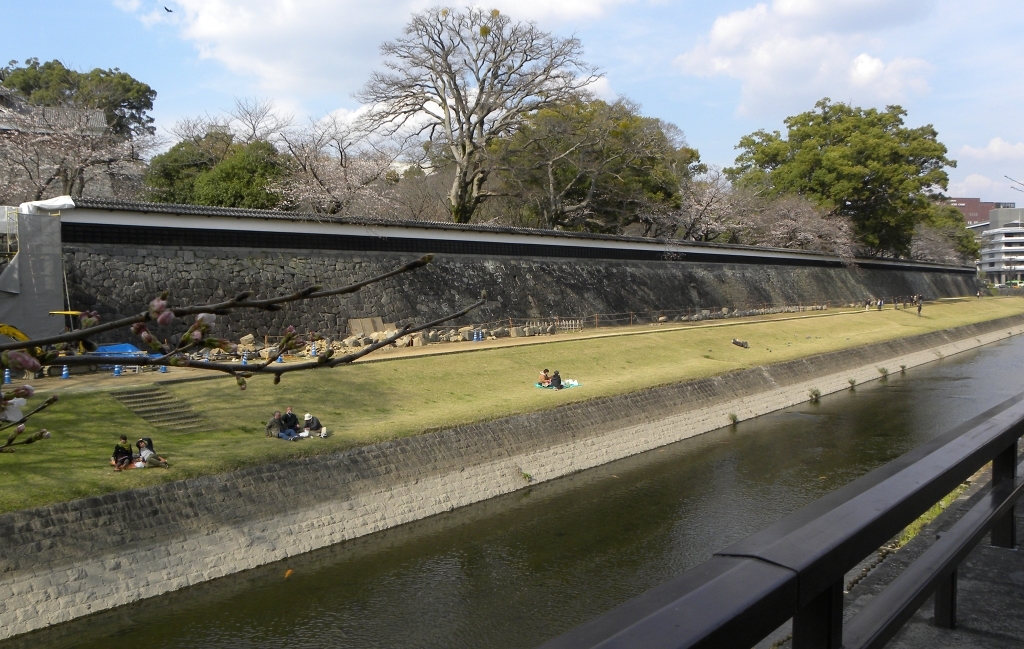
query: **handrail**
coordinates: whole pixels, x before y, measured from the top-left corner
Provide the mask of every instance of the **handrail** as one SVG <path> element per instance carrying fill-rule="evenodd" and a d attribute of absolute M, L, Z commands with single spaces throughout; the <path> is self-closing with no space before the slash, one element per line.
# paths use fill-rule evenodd
<path fill-rule="evenodd" d="M 792 617 L 794 649 L 839 649 L 843 643 L 842 612 L 844 577 L 846 573 L 987 463 L 993 461 L 993 490 L 1000 498 L 994 514 L 966 517 L 975 527 L 958 535 L 976 543 L 982 536 L 978 529 L 991 530 L 994 546 L 1014 547 L 1013 504 L 1024 490 L 1017 488 L 1017 442 L 1024 432 L 1024 392 L 809 505 L 748 538 L 715 554 L 710 560 L 547 643 L 541 649 L 617 648 L 674 649 L 705 647 L 751 647 Z M 941 583 L 951 566 L 940 560 L 933 571 L 912 578 L 928 580 L 928 595 Z M 860 639 L 873 635 L 863 624 L 855 628 Z M 961 544 L 952 554 L 957 558 L 973 547 Z"/>

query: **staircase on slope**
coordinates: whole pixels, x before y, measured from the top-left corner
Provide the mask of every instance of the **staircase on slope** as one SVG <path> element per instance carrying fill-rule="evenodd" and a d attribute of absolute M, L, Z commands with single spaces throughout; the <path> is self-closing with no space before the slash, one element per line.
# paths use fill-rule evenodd
<path fill-rule="evenodd" d="M 198 431 L 208 427 L 203 418 L 184 402 L 178 399 L 162 388 L 155 386 L 146 386 L 120 390 L 109 393 L 135 414 L 154 426 L 186 432 Z"/>

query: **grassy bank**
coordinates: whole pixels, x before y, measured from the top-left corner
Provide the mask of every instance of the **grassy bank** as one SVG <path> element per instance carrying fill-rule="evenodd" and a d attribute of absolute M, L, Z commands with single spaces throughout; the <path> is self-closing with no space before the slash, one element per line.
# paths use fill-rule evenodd
<path fill-rule="evenodd" d="M 329 452 L 443 427 L 551 408 L 570 402 L 625 393 L 636 390 L 1024 313 L 1024 298 L 1005 298 L 926 305 L 923 318 L 910 311 L 858 311 L 821 317 L 765 321 L 731 321 L 728 326 L 693 327 L 673 330 L 652 328 L 646 333 L 484 349 L 472 353 L 409 357 L 286 376 L 278 387 L 262 376 L 250 380 L 247 391 L 239 391 L 229 379 L 170 385 L 169 390 L 204 414 L 212 424 L 207 432 L 179 433 L 154 428 L 128 411 L 105 392 L 70 393 L 37 420 L 55 433 L 53 439 L 0 456 L 0 512 L 243 467 L 306 454 Z M 289 443 L 263 437 L 263 426 L 273 410 L 290 405 L 300 414 L 308 411 L 317 415 L 334 433 L 329 439 Z M 159 452 L 170 460 L 173 468 L 113 472 L 106 462 L 118 435 L 123 432 L 131 437 L 152 436 Z M 538 371 L 546 367 L 584 383 L 581 388 L 558 392 L 537 389 L 532 385 Z M 730 344 L 733 337 L 749 341 L 749 350 Z"/>

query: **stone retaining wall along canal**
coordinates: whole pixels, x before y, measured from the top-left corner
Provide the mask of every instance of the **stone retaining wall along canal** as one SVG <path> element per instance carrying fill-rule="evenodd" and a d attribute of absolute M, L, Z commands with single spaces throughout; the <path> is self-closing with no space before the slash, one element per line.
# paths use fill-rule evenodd
<path fill-rule="evenodd" d="M 0 638 L 9 637 L 230 574 L 467 505 L 662 446 L 730 424 L 732 414 L 743 420 L 806 401 L 812 389 L 827 394 L 882 377 L 879 368 L 897 372 L 1024 332 L 1024 315 L 612 397 L 391 441 L 338 454 L 296 460 L 0 515 Z"/>
<path fill-rule="evenodd" d="M 249 290 L 262 297 L 315 284 L 334 288 L 387 272 L 426 253 L 437 253 L 436 260 L 425 268 L 366 287 L 358 293 L 321 298 L 273 312 L 240 312 L 218 319 L 218 333 L 236 340 L 246 334 L 275 336 L 288 325 L 335 339 L 351 333 L 348 319 L 376 317 L 401 325 L 433 320 L 476 301 L 483 291 L 488 295 L 484 305 L 454 325 L 505 322 L 510 318 L 592 318 L 596 314 L 644 314 L 674 310 L 674 315 L 724 308 L 743 310 L 796 305 L 863 303 L 865 299 L 921 294 L 927 299 L 974 295 L 979 287 L 976 269 L 889 259 L 845 260 L 822 253 L 482 225 L 385 221 L 213 207 L 76 200 L 77 208 L 60 212 L 63 262 L 71 308 L 98 311 L 105 322 L 144 310 L 154 295 L 168 289 L 174 304 L 219 300 Z"/>

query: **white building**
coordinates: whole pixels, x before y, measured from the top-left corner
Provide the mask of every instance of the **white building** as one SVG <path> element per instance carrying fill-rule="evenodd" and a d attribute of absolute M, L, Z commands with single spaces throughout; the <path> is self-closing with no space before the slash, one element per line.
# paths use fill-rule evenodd
<path fill-rule="evenodd" d="M 980 225 L 983 229 L 980 236 L 981 248 L 979 267 L 989 282 L 1004 283 L 1008 281 L 1024 279 L 1024 208 L 994 209 L 989 212 L 989 223 Z"/>

